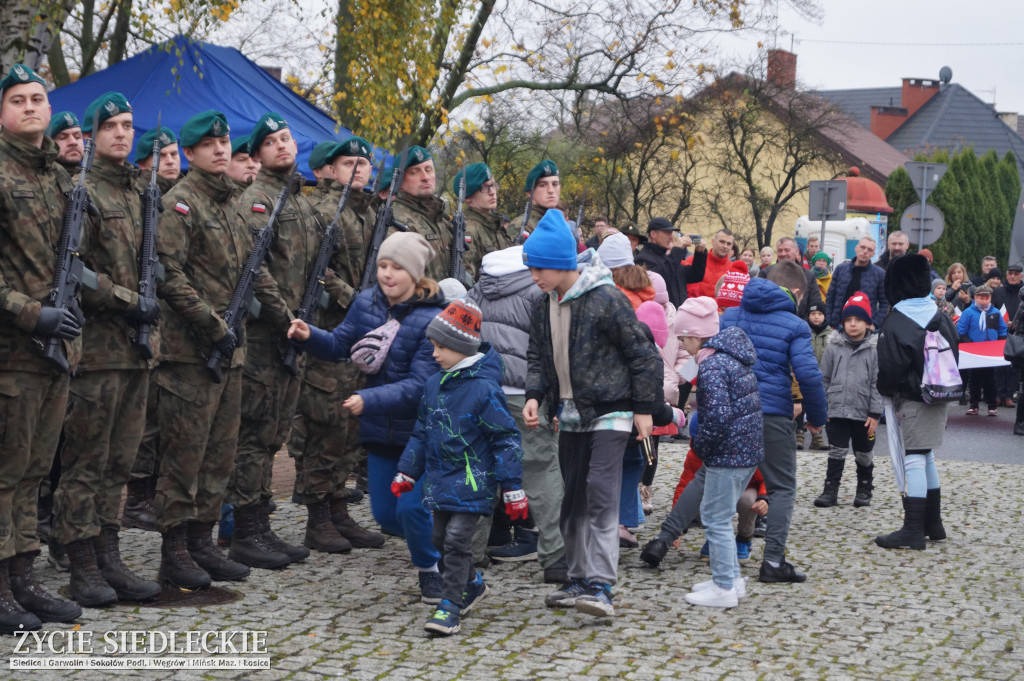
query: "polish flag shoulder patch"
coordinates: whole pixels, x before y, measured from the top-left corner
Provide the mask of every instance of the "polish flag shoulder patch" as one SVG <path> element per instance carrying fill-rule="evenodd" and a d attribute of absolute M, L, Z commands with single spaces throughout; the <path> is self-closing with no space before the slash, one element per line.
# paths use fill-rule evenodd
<path fill-rule="evenodd" d="M 252 212 L 257 213 L 266 213 L 266 205 L 261 203 L 253 203 L 252 208 Z"/>
<path fill-rule="evenodd" d="M 176 202 L 174 208 L 178 212 L 183 215 L 188 215 L 190 209 L 188 205 L 182 202 Z"/>

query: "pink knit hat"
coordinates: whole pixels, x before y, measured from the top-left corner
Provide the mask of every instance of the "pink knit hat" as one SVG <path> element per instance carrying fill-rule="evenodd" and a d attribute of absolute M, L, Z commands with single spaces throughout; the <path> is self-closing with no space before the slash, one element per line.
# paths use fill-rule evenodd
<path fill-rule="evenodd" d="M 746 264 L 742 261 L 736 261 L 724 275 L 724 279 L 721 287 L 716 295 L 716 300 L 720 308 L 725 308 L 739 306 L 746 286 L 750 279 L 749 275 L 746 272 Z"/>
<path fill-rule="evenodd" d="M 662 276 L 656 272 L 648 271 L 647 274 L 652 283 L 655 293 L 654 302 L 664 305 L 670 302 L 668 295 L 666 282 Z"/>
<path fill-rule="evenodd" d="M 719 331 L 719 323 L 718 306 L 715 300 L 709 297 L 703 296 L 695 298 L 688 298 L 678 310 L 674 323 L 674 330 L 677 336 L 704 338 L 709 338 L 716 335 Z"/>
<path fill-rule="evenodd" d="M 656 344 L 660 348 L 664 348 L 668 338 L 669 331 L 664 310 L 661 305 L 654 301 L 645 301 L 638 306 L 636 313 L 639 320 L 650 328 Z"/>

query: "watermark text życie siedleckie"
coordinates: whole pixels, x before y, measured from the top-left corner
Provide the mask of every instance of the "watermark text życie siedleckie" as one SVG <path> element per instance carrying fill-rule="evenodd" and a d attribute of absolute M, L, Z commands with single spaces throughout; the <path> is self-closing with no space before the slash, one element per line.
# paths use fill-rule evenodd
<path fill-rule="evenodd" d="M 266 631 L 229 630 L 225 631 L 206 631 L 112 630 L 104 632 L 55 630 L 51 631 L 16 632 L 13 655 L 147 655 L 194 655 L 199 656 L 236 655 L 268 655 Z"/>

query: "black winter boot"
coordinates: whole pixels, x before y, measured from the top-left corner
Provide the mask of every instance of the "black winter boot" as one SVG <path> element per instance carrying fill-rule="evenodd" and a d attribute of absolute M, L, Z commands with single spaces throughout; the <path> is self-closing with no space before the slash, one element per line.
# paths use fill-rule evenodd
<path fill-rule="evenodd" d="M 927 489 L 925 513 L 924 530 L 926 536 L 933 541 L 938 541 L 945 540 L 947 535 L 942 522 L 941 515 L 941 493 L 940 488 Z"/>
<path fill-rule="evenodd" d="M 81 605 L 87 607 L 99 607 L 116 603 L 118 599 L 117 593 L 110 586 L 101 574 L 98 567 L 93 539 L 89 538 L 68 543 L 66 547 L 70 563 L 70 596 Z"/>
<path fill-rule="evenodd" d="M 187 534 L 187 527 L 186 523 L 181 523 L 162 533 L 161 562 L 159 573 L 159 579 L 178 588 L 191 590 L 209 587 L 211 583 L 210 575 L 203 569 L 196 565 L 188 551 Z"/>
<path fill-rule="evenodd" d="M 33 551 L 13 556 L 9 562 L 10 590 L 16 601 L 28 611 L 34 614 L 43 622 L 55 622 L 64 623 L 73 621 L 82 615 L 82 609 L 76 603 L 58 598 L 49 593 L 37 582 L 33 578 L 33 561 L 40 551 Z"/>
<path fill-rule="evenodd" d="M 348 539 L 341 535 L 333 523 L 328 500 L 323 499 L 314 503 L 307 504 L 308 516 L 304 542 L 305 546 L 320 552 L 329 553 L 349 553 L 353 546 Z"/>
<path fill-rule="evenodd" d="M 835 507 L 838 503 L 838 492 L 845 463 L 845 459 L 828 457 L 827 462 L 827 468 L 825 481 L 823 491 L 819 497 L 815 499 L 814 506 L 821 508 L 830 507 Z"/>
<path fill-rule="evenodd" d="M 381 548 L 387 539 L 383 534 L 365 529 L 350 517 L 347 506 L 350 502 L 350 497 L 344 498 L 332 498 L 330 502 L 330 512 L 331 520 L 341 536 L 348 540 L 354 548 Z"/>
<path fill-rule="evenodd" d="M 190 521 L 187 527 L 187 541 L 188 551 L 194 562 L 209 574 L 212 581 L 239 581 L 250 575 L 250 569 L 244 564 L 228 559 L 214 543 L 212 539 L 213 521 L 206 522 Z"/>
<path fill-rule="evenodd" d="M 873 484 L 873 471 L 874 465 L 864 466 L 857 464 L 857 487 L 855 497 L 853 504 L 856 507 L 862 507 L 869 506 L 872 498 Z"/>
<path fill-rule="evenodd" d="M 896 548 L 922 550 L 926 548 L 924 529 L 924 520 L 926 499 L 917 497 L 903 497 L 904 516 L 904 524 L 901 529 L 889 534 L 876 536 L 875 542 L 879 546 L 885 548 Z"/>
<path fill-rule="evenodd" d="M 639 557 L 652 568 L 658 567 L 668 551 L 669 542 L 659 534 L 644 547 Z"/>
<path fill-rule="evenodd" d="M 0 560 L 0 634 L 10 635 L 22 631 L 36 631 L 42 628 L 42 622 L 36 615 L 26 610 L 14 597 L 11 591 L 9 572 L 9 566 L 12 558 Z"/>
<path fill-rule="evenodd" d="M 235 525 L 228 557 L 232 560 L 251 567 L 266 569 L 275 569 L 282 568 L 292 562 L 289 556 L 270 547 L 262 535 L 262 527 L 260 519 L 261 505 L 258 503 L 245 506 L 234 506 L 234 515 Z"/>
<path fill-rule="evenodd" d="M 260 512 L 259 516 L 262 538 L 269 547 L 278 552 L 283 553 L 289 557 L 290 562 L 299 562 L 310 556 L 310 551 L 303 546 L 295 545 L 285 542 L 271 529 L 269 516 L 276 510 L 276 503 L 271 500 L 266 500 L 256 505 Z"/>
<path fill-rule="evenodd" d="M 99 570 L 104 579 L 114 590 L 120 600 L 137 601 L 143 602 L 152 600 L 159 596 L 162 589 L 158 582 L 141 578 L 131 571 L 122 559 L 119 548 L 119 537 L 117 529 L 110 527 L 104 527 L 94 541 L 96 560 Z"/>
<path fill-rule="evenodd" d="M 150 494 L 151 486 L 149 478 L 136 478 L 129 480 L 126 486 L 127 494 L 122 514 L 122 527 L 126 529 L 135 528 L 154 532 L 158 531 L 157 521 Z"/>

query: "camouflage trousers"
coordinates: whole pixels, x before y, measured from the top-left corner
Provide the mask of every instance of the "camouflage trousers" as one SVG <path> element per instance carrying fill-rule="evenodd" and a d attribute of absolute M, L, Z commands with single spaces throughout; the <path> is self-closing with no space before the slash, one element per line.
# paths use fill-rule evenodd
<path fill-rule="evenodd" d="M 11 371 L 0 374 L 0 561 L 15 555 L 38 550 L 37 527 L 37 507 L 40 482 L 49 474 L 66 410 L 68 396 L 69 376 Z"/>
<path fill-rule="evenodd" d="M 155 474 L 159 469 L 159 433 L 160 433 L 158 404 L 159 388 L 155 381 L 150 381 L 149 392 L 147 400 L 146 417 L 142 439 L 131 472 L 131 479 L 146 479 Z"/>
<path fill-rule="evenodd" d="M 153 380 L 159 385 L 160 458 L 161 462 L 154 505 L 161 533 L 188 521 L 213 522 L 219 521 L 227 484 L 231 474 L 239 432 L 242 385 L 242 367 L 224 369 L 222 382 L 218 384 L 211 381 L 205 366 L 197 364 L 163 363 L 156 369 Z"/>
<path fill-rule="evenodd" d="M 341 404 L 357 390 L 365 386 L 365 375 L 351 363 L 323 362 L 310 357 L 306 361 L 306 369 L 298 403 L 298 410 L 293 421 L 288 450 L 295 463 L 296 473 L 294 490 L 295 500 L 307 505 L 319 501 L 346 497 L 345 482 L 363 454 L 358 439 L 358 418 Z"/>
<path fill-rule="evenodd" d="M 298 358 L 299 376 L 293 376 L 284 367 L 275 343 L 250 342 L 247 346 L 247 358 L 243 373 L 243 392 L 241 402 L 241 422 L 235 459 L 228 490 L 228 501 L 236 506 L 248 506 L 271 498 L 271 484 L 274 456 L 286 443 L 292 419 L 296 409 L 304 366 L 304 355 Z"/>
<path fill-rule="evenodd" d="M 72 379 L 64 428 L 65 438 L 61 454 L 62 475 L 54 499 L 53 536 L 62 544 L 98 536 L 102 527 L 119 527 L 118 514 L 122 491 L 128 479 L 143 434 L 149 381 L 149 370 L 98 370 L 81 373 Z"/>

